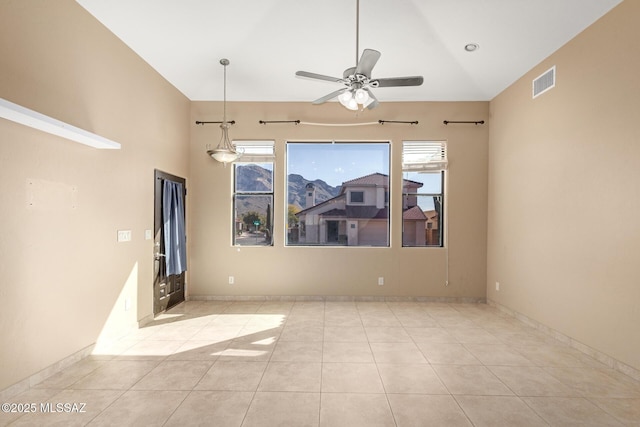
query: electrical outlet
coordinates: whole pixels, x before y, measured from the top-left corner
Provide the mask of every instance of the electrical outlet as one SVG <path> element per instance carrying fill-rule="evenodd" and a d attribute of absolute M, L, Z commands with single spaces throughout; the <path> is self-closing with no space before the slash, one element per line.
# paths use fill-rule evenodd
<path fill-rule="evenodd" d="M 131 307 L 131 299 L 127 297 L 124 301 L 124 309 L 125 311 L 129 311 Z"/>
<path fill-rule="evenodd" d="M 235 279 L 234 276 L 229 276 L 228 281 L 229 284 L 232 285 L 235 283 Z"/>
<path fill-rule="evenodd" d="M 384 286 L 384 277 L 378 277 L 378 285 L 382 286 L 383 284 Z"/>
<path fill-rule="evenodd" d="M 117 241 L 120 242 L 127 242 L 131 241 L 131 237 L 132 235 L 131 230 L 118 230 L 117 235 Z"/>
<path fill-rule="evenodd" d="M 496 281 L 495 284 L 496 291 L 499 291 L 500 289 L 500 283 Z"/>

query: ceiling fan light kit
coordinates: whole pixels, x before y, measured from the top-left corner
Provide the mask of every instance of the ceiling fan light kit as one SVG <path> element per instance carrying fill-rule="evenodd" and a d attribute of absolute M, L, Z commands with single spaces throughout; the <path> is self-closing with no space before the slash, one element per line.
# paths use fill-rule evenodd
<path fill-rule="evenodd" d="M 228 132 L 231 122 L 227 122 L 226 117 L 226 67 L 230 64 L 229 60 L 224 58 L 220 60 L 220 64 L 224 66 L 224 82 L 223 115 L 223 120 L 220 126 L 222 133 L 221 140 L 215 149 L 208 149 L 207 154 L 211 156 L 215 160 L 224 164 L 232 162 L 237 160 L 241 157 L 243 153 L 235 148 L 229 140 Z"/>
<path fill-rule="evenodd" d="M 338 99 L 341 104 L 348 109 L 353 111 L 358 110 L 361 105 L 363 108 L 368 107 L 373 102 L 373 98 L 369 96 L 368 92 L 360 87 L 359 89 L 355 89 L 345 90 L 342 94 L 338 96 Z"/>
<path fill-rule="evenodd" d="M 379 51 L 371 49 L 364 49 L 359 61 L 359 0 L 356 0 L 356 66 L 346 69 L 343 73 L 343 78 L 339 78 L 303 71 L 297 71 L 295 76 L 340 83 L 346 86 L 314 101 L 311 104 L 321 104 L 337 97 L 339 102 L 347 109 L 355 111 L 366 108 L 372 109 L 378 106 L 380 101 L 372 94 L 371 88 L 410 86 L 418 86 L 422 84 L 424 79 L 420 76 L 385 78 L 375 79 L 371 77 L 372 70 L 381 56 Z"/>
<path fill-rule="evenodd" d="M 352 91 L 348 90 L 345 90 L 342 94 L 338 96 L 338 99 L 341 104 L 345 107 L 351 110 L 357 110 L 358 108 L 357 102 L 354 98 Z"/>

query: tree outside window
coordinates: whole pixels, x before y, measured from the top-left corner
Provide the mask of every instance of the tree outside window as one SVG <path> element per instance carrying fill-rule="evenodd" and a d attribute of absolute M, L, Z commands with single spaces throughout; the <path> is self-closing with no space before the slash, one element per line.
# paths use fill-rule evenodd
<path fill-rule="evenodd" d="M 234 199 L 234 229 L 233 244 L 239 246 L 272 246 L 273 214 L 273 163 L 234 163 L 235 186 Z"/>

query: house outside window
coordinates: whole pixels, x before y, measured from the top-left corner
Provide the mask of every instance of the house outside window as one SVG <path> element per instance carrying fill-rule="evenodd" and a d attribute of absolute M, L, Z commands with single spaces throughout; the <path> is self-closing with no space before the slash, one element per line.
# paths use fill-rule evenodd
<path fill-rule="evenodd" d="M 290 212 L 294 210 L 296 221 L 289 220 L 286 242 L 288 246 L 346 246 L 389 247 L 389 172 L 390 144 L 386 142 L 287 142 L 287 198 Z"/>
<path fill-rule="evenodd" d="M 403 197 L 402 216 L 403 220 L 402 237 L 403 247 L 444 247 L 444 227 L 445 223 L 444 210 L 445 188 L 444 190 L 445 172 L 448 164 L 445 141 L 403 141 Z"/>
<path fill-rule="evenodd" d="M 234 141 L 235 147 L 244 152 L 243 156 L 233 164 L 234 189 L 233 200 L 233 246 L 273 246 L 273 237 L 274 161 L 274 141 Z"/>

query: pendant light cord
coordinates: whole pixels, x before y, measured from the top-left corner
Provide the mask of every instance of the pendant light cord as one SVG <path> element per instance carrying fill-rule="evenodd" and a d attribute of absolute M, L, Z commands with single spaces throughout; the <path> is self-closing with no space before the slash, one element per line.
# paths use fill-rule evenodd
<path fill-rule="evenodd" d="M 225 63 L 223 63 L 224 67 L 224 78 L 223 97 L 223 122 L 226 123 L 226 72 L 227 64 Z"/>
<path fill-rule="evenodd" d="M 226 123 L 226 70 L 227 66 L 230 63 L 228 59 L 224 58 L 220 60 L 220 65 L 221 63 L 224 67 L 224 77 L 223 96 L 223 123 Z"/>

